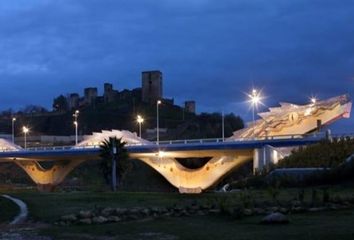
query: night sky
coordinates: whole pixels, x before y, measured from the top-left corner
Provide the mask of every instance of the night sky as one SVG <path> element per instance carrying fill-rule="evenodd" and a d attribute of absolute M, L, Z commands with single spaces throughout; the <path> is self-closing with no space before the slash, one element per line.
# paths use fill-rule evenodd
<path fill-rule="evenodd" d="M 13 0 L 0 2 L 0 109 L 10 108 L 19 109 L 29 104 L 37 104 L 50 108 L 53 97 L 77 91 L 82 96 L 84 87 L 98 87 L 101 95 L 104 82 L 112 82 L 117 90 L 139 87 L 141 83 L 141 70 L 161 70 L 164 75 L 164 97 L 175 98 L 176 104 L 182 104 L 184 100 L 196 99 L 198 111 L 220 111 L 233 112 L 248 120 L 252 117 L 247 105 L 245 92 L 249 92 L 253 87 L 260 88 L 267 97 L 264 101 L 266 106 L 273 106 L 280 101 L 307 103 L 312 95 L 320 99 L 346 93 L 353 95 L 354 85 L 354 0 L 170 0 Z M 334 129 L 339 132 L 354 132 L 354 118 L 335 124 Z"/>

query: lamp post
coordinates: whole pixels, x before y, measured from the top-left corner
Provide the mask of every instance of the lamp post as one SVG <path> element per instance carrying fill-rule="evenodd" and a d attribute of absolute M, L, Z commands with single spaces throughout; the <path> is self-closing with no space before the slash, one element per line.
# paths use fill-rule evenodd
<path fill-rule="evenodd" d="M 142 135 L 141 130 L 141 126 L 144 121 L 144 120 L 139 114 L 137 117 L 137 121 L 139 125 L 139 137 L 141 138 Z"/>
<path fill-rule="evenodd" d="M 253 128 L 253 137 L 255 137 L 255 109 L 258 105 L 258 104 L 260 101 L 260 96 L 259 92 L 255 89 L 253 89 L 251 94 L 249 96 L 251 101 L 252 107 L 252 112 Z"/>
<path fill-rule="evenodd" d="M 224 111 L 222 111 L 222 140 L 224 143 L 225 135 L 225 120 Z"/>
<path fill-rule="evenodd" d="M 14 116 L 12 119 L 12 141 L 14 144 L 15 140 L 14 132 L 15 130 L 15 123 L 16 119 Z"/>
<path fill-rule="evenodd" d="M 157 140 L 156 142 L 158 146 L 159 144 L 159 105 L 162 103 L 161 100 L 157 100 L 156 105 L 157 122 L 156 126 L 157 125 L 156 129 L 157 131 Z"/>
<path fill-rule="evenodd" d="M 76 110 L 74 114 L 73 115 L 74 119 L 75 131 L 75 145 L 79 144 L 78 143 L 78 122 L 79 110 Z"/>
<path fill-rule="evenodd" d="M 312 98 L 310 99 L 312 104 L 315 105 L 317 101 L 318 100 L 314 97 L 310 97 Z"/>
<path fill-rule="evenodd" d="M 29 132 L 29 128 L 28 128 L 25 126 L 23 126 L 22 131 L 23 129 L 24 137 L 24 148 L 27 149 L 27 133 Z"/>

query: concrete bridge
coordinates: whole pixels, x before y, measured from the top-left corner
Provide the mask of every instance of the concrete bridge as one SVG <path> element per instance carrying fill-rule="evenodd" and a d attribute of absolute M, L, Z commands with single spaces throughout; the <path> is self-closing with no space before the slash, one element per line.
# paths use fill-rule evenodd
<path fill-rule="evenodd" d="M 87 139 L 72 147 L 61 147 L 48 149 L 42 148 L 24 150 L 20 147 L 0 139 L 0 148 L 6 151 L 0 153 L 0 162 L 14 162 L 28 174 L 41 190 L 49 190 L 61 183 L 70 171 L 83 162 L 89 160 L 99 160 L 99 150 L 97 146 L 110 137 L 122 138 L 128 145 L 128 149 L 131 158 L 139 159 L 147 164 L 157 171 L 182 193 L 199 193 L 213 185 L 226 174 L 247 161 L 253 161 L 253 169 L 261 169 L 269 163 L 276 163 L 289 153 L 289 149 L 299 146 L 315 143 L 324 138 L 324 134 L 307 134 L 320 131 L 323 127 L 341 118 L 349 118 L 352 104 L 348 94 L 304 105 L 299 105 L 288 103 L 280 103 L 281 107 L 269 108 L 269 112 L 259 113 L 260 119 L 251 124 L 247 128 L 234 132 L 232 137 L 223 140 L 215 139 L 172 141 L 161 142 L 157 144 L 140 138 L 135 134 L 128 131 L 103 131 L 99 133 L 94 133 Z M 192 158 L 205 158 L 211 158 L 205 165 L 198 169 L 187 169 L 175 159 Z M 52 167 L 46 169 L 40 163 L 47 161 L 53 162 Z"/>
<path fill-rule="evenodd" d="M 294 147 L 316 143 L 325 137 L 323 134 L 315 134 L 311 135 L 300 135 L 282 136 L 260 139 L 250 139 L 221 141 L 221 139 L 200 139 L 162 142 L 158 145 L 153 143 L 144 145 L 129 145 L 127 148 L 130 158 L 143 161 L 161 174 L 174 186 L 178 188 L 181 193 L 198 193 L 210 187 L 226 174 L 247 161 L 253 161 L 254 169 L 260 169 L 270 163 L 275 163 L 283 157 L 279 150 L 280 148 Z M 76 167 L 85 161 L 96 160 L 100 160 L 99 153 L 99 145 L 89 146 L 55 147 L 45 148 L 35 148 L 16 150 L 9 150 L 0 152 L 0 162 L 13 162 L 22 168 L 31 178 L 37 185 L 39 190 L 46 191 L 51 191 L 56 186 L 61 183 L 68 174 Z M 181 164 L 175 159 L 192 158 L 203 158 L 206 157 L 211 158 L 204 166 L 198 169 L 188 169 Z M 41 162 L 53 162 L 53 165 L 47 169 L 41 166 Z"/>

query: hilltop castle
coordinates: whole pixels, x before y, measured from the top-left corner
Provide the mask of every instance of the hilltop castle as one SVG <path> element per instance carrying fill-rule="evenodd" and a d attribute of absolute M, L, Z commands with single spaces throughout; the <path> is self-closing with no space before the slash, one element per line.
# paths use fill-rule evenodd
<path fill-rule="evenodd" d="M 125 89 L 121 91 L 115 90 L 112 83 L 104 83 L 104 90 L 103 95 L 99 96 L 97 87 L 88 87 L 84 89 L 84 96 L 80 97 L 79 93 L 71 93 L 66 96 L 66 102 L 65 106 L 60 110 L 65 110 L 69 111 L 89 106 L 94 106 L 98 103 L 110 103 L 121 100 L 127 100 L 133 98 L 137 101 L 149 104 L 155 104 L 157 100 L 161 100 L 167 104 L 174 105 L 174 99 L 170 99 L 164 98 L 163 93 L 163 75 L 161 71 L 156 70 L 154 71 L 143 71 L 141 79 L 141 87 L 130 90 Z M 196 105 L 195 101 L 185 101 L 185 105 L 184 108 L 186 112 L 196 113 Z"/>

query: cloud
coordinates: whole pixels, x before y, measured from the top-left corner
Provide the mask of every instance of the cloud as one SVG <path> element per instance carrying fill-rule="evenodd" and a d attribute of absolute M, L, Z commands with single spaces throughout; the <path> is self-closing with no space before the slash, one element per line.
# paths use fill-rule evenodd
<path fill-rule="evenodd" d="M 353 91 L 354 63 L 354 31 L 350 23 L 354 22 L 354 2 L 347 0 L 338 1 L 324 0 L 307 1 L 259 0 L 252 1 L 244 0 L 237 1 L 231 0 L 218 1 L 212 0 L 148 0 L 144 1 L 130 0 L 107 0 L 103 2 L 99 0 L 67 0 L 62 1 L 36 0 L 32 1 L 4 1 L 0 3 L 0 82 L 11 81 L 0 89 L 0 93 L 6 100 L 1 103 L 0 107 L 7 107 L 21 104 L 25 105 L 37 101 L 49 107 L 53 97 L 61 93 L 80 92 L 86 86 L 100 86 L 105 82 L 112 82 L 120 89 L 140 86 L 140 71 L 159 68 L 164 74 L 166 95 L 181 103 L 186 99 L 196 99 L 199 110 L 212 110 L 219 111 L 222 107 L 247 116 L 247 108 L 242 105 L 245 97 L 243 93 L 254 87 L 263 88 L 267 97 L 267 105 L 272 105 L 285 100 L 301 103 L 306 101 L 309 95 L 314 94 L 322 98 Z M 13 87 L 21 87 L 26 81 L 28 92 L 21 99 L 9 97 Z M 29 93 L 40 87 L 47 88 L 41 96 Z"/>

